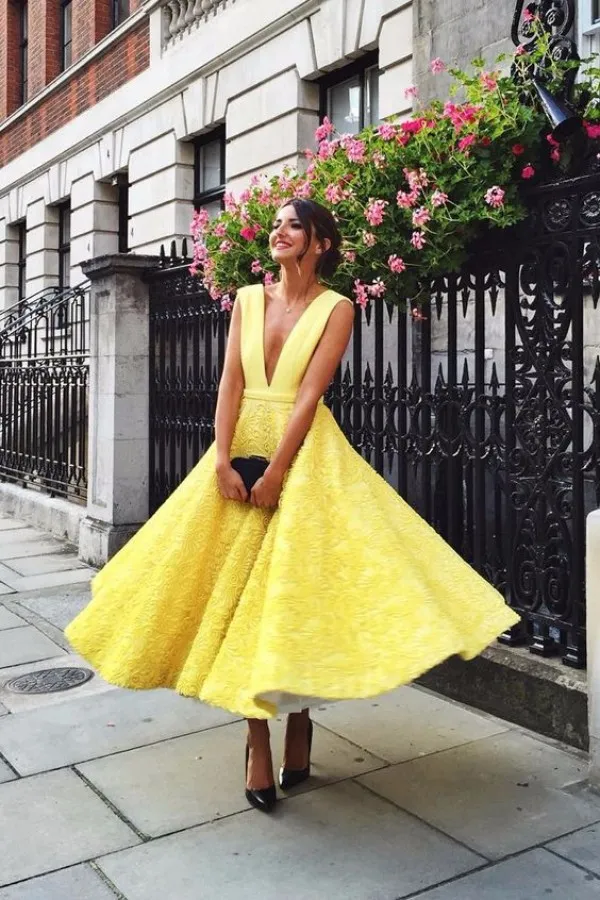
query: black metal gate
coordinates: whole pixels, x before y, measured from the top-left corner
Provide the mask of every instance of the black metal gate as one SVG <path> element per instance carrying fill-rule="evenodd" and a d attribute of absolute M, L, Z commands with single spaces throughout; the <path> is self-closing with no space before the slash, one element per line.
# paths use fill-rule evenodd
<path fill-rule="evenodd" d="M 538 189 L 531 197 L 531 217 L 519 231 L 503 238 L 490 234 L 465 272 L 433 283 L 430 300 L 417 318 L 381 303 L 357 312 L 352 344 L 326 400 L 351 443 L 469 562 L 504 593 L 508 602 L 524 615 L 525 625 L 502 638 L 507 643 L 529 643 L 533 652 L 548 655 L 561 652 L 566 665 L 585 666 L 584 557 L 586 514 L 600 504 L 600 324 L 596 310 L 600 293 L 600 177 L 596 175 Z M 151 509 L 155 510 L 188 472 L 212 440 L 214 408 L 228 321 L 183 265 L 156 272 L 151 279 L 151 447 Z"/>

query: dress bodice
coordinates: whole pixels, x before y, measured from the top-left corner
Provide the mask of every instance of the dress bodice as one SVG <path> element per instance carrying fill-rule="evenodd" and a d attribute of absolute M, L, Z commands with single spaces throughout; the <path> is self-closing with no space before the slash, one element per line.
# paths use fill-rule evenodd
<path fill-rule="evenodd" d="M 312 301 L 294 325 L 281 350 L 270 385 L 267 380 L 264 347 L 265 293 L 262 284 L 242 288 L 238 291 L 237 300 L 241 305 L 242 320 L 241 335 L 241 353 L 245 384 L 245 398 L 287 402 L 294 401 L 308 365 L 325 329 L 329 316 L 340 301 L 352 302 L 332 290 L 327 290 Z"/>

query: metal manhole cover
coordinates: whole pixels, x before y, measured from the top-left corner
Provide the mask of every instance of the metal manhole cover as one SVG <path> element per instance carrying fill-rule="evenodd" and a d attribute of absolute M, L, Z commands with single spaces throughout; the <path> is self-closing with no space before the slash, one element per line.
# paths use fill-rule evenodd
<path fill-rule="evenodd" d="M 94 675 L 93 671 L 83 668 L 66 667 L 52 669 L 40 670 L 18 676 L 6 682 L 5 687 L 8 691 L 24 694 L 44 694 L 65 691 L 79 686 L 90 680 Z"/>

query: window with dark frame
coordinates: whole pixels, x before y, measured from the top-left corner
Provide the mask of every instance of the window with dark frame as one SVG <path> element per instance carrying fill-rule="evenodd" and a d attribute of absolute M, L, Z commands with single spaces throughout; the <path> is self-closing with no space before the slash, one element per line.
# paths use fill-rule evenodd
<path fill-rule="evenodd" d="M 592 23 L 595 24 L 600 22 L 600 0 L 592 0 Z"/>
<path fill-rule="evenodd" d="M 365 127 L 379 123 L 379 77 L 378 56 L 376 52 L 363 57 L 355 63 L 324 77 L 321 82 L 321 121 L 326 115 L 334 125 L 338 134 L 356 134 Z"/>
<path fill-rule="evenodd" d="M 61 69 L 64 70 L 70 66 L 72 61 L 72 0 L 61 0 Z"/>
<path fill-rule="evenodd" d="M 195 142 L 194 165 L 194 209 L 207 208 L 212 217 L 218 215 L 223 207 L 223 200 L 226 188 L 226 173 L 225 169 L 226 151 L 226 143 L 225 128 L 221 127 Z"/>
<path fill-rule="evenodd" d="M 70 204 L 66 203 L 59 207 L 59 243 L 58 247 L 59 265 L 59 289 L 64 290 L 70 286 L 70 266 L 71 250 L 70 246 L 71 236 L 71 215 Z"/>
<path fill-rule="evenodd" d="M 26 241 L 26 223 L 22 222 L 17 226 L 18 230 L 18 260 L 17 264 L 18 274 L 18 303 L 21 304 L 25 302 L 26 298 L 26 260 L 27 256 Z"/>
<path fill-rule="evenodd" d="M 114 29 L 129 17 L 130 13 L 130 5 L 129 0 L 111 0 L 112 6 L 112 28 Z"/>
<path fill-rule="evenodd" d="M 129 182 L 128 173 L 124 172 L 117 175 L 116 182 L 118 198 L 118 253 L 129 253 Z"/>
<path fill-rule="evenodd" d="M 20 86 L 20 101 L 22 105 L 28 100 L 28 5 L 27 0 L 22 0 L 19 10 L 19 44 Z"/>

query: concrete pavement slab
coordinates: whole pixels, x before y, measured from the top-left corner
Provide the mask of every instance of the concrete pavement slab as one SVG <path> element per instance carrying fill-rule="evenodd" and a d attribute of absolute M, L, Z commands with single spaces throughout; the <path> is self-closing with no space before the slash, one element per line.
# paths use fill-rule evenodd
<path fill-rule="evenodd" d="M 14 780 L 16 777 L 14 773 L 10 767 L 5 764 L 1 759 L 0 762 L 0 784 L 10 781 Z"/>
<path fill-rule="evenodd" d="M 26 539 L 18 541 L 15 539 L 5 543 L 0 535 L 0 560 L 5 562 L 17 558 L 22 558 L 26 556 L 35 556 L 55 553 L 60 554 L 74 555 L 74 547 L 67 545 L 62 542 L 47 535 L 40 539 L 38 532 L 38 538 L 30 536 L 28 531 Z M 25 531 L 20 531 L 19 535 L 23 535 Z"/>
<path fill-rule="evenodd" d="M 0 900 L 115 900 L 115 894 L 106 885 L 97 873 L 89 865 L 78 865 L 71 868 L 23 882 L 0 890 Z"/>
<path fill-rule="evenodd" d="M 239 900 L 243 898 L 310 900 L 391 900 L 476 868 L 482 859 L 353 783 L 345 782 L 283 801 L 273 817 L 252 811 L 168 837 L 97 860 L 99 866 L 128 900 Z"/>
<path fill-rule="evenodd" d="M 420 895 L 420 900 L 548 900 L 552 897 L 562 897 L 569 900 L 600 900 L 600 881 L 571 865 L 558 859 L 543 849 L 536 849 L 510 860 L 497 864 L 482 871 L 471 874 Z"/>
<path fill-rule="evenodd" d="M 1 702 L 0 705 L 0 716 L 2 716 L 8 714 L 9 711 L 8 710 Z"/>
<path fill-rule="evenodd" d="M 19 575 L 25 577 L 34 576 L 57 572 L 86 568 L 84 564 L 78 558 L 75 554 L 46 554 L 44 555 L 12 559 L 7 563 L 8 567 L 13 570 Z"/>
<path fill-rule="evenodd" d="M 0 885 L 6 885 L 78 863 L 91 858 L 137 844 L 139 839 L 101 800 L 76 774 L 70 771 L 61 771 L 6 783 L 0 786 Z"/>
<path fill-rule="evenodd" d="M 240 722 L 80 765 L 79 769 L 140 831 L 149 836 L 163 835 L 248 809 L 244 794 L 243 762 L 247 725 Z M 335 735 L 317 726 L 314 734 L 312 776 L 302 787 L 309 790 L 380 767 L 382 762 Z M 284 736 L 282 722 L 274 722 L 271 728 L 275 772 L 279 768 Z"/>
<path fill-rule="evenodd" d="M 504 723 L 475 713 L 416 687 L 403 687 L 376 699 L 338 703 L 313 712 L 316 721 L 385 760 L 396 763 L 443 750 L 506 731 L 508 726 Z M 364 727 L 368 717 L 369 728 Z"/>
<path fill-rule="evenodd" d="M 17 576 L 15 580 L 11 580 L 10 584 L 14 586 L 19 592 L 24 592 L 64 585 L 89 583 L 96 571 L 88 567 L 83 567 L 66 571 L 62 571 L 25 577 Z M 5 577 L 4 579 L 5 583 L 9 583 Z"/>
<path fill-rule="evenodd" d="M 51 539 L 51 535 L 28 526 L 28 527 L 4 531 L 0 536 L 0 559 L 4 559 L 4 548 L 8 548 L 10 545 L 19 544 L 24 545 L 33 543 L 34 544 Z M 62 545 L 64 548 L 64 541 Z"/>
<path fill-rule="evenodd" d="M 4 595 L 13 594 L 15 593 L 15 589 L 6 584 L 0 582 L 0 595 Z"/>
<path fill-rule="evenodd" d="M 548 848 L 566 859 L 579 865 L 600 876 L 600 825 L 595 825 L 574 833 L 549 844 Z"/>
<path fill-rule="evenodd" d="M 211 708 L 166 690 L 136 692 L 120 690 L 114 690 L 78 700 L 36 709 L 0 719 L 0 751 L 21 775 L 28 775 L 82 762 L 231 722 L 234 718 L 222 710 Z"/>
<path fill-rule="evenodd" d="M 359 780 L 374 791 L 491 859 L 499 859 L 600 820 L 600 799 L 594 803 L 586 797 L 573 795 L 561 788 L 586 778 L 587 765 L 582 759 L 518 732 L 510 732 L 363 776 Z"/>
<path fill-rule="evenodd" d="M 95 674 L 90 680 L 79 686 L 65 691 L 41 694 L 30 694 L 14 693 L 5 688 L 7 681 L 20 675 L 26 674 L 41 670 L 69 667 L 89 669 L 91 668 L 83 658 L 74 654 L 65 654 L 61 657 L 32 664 L 32 663 L 0 670 L 0 699 L 11 712 L 15 713 L 50 705 L 66 702 L 111 690 L 118 690 Z"/>
<path fill-rule="evenodd" d="M 69 623 L 90 601 L 90 587 L 88 583 L 49 588 L 16 598 L 19 605 L 28 609 L 63 631 Z M 14 603 L 15 599 L 8 602 Z"/>
<path fill-rule="evenodd" d="M 14 628 L 0 632 L 0 674 L 2 669 L 11 666 L 48 659 L 53 657 L 64 656 L 64 651 L 34 627 L 28 625 L 23 627 Z"/>
<path fill-rule="evenodd" d="M 5 531 L 10 531 L 30 527 L 27 523 L 21 520 L 10 518 L 12 517 L 2 517 L 0 520 L 0 532 Z"/>
<path fill-rule="evenodd" d="M 23 627 L 27 626 L 27 622 L 8 610 L 3 606 L 0 605 L 0 630 L 5 630 L 17 627 Z"/>

